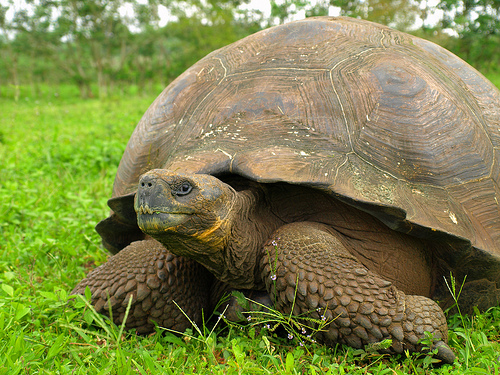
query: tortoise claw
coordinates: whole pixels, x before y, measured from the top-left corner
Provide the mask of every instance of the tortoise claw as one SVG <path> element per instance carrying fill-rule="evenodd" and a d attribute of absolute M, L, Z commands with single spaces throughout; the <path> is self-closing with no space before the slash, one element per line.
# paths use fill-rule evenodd
<path fill-rule="evenodd" d="M 438 341 L 433 345 L 433 349 L 437 347 L 437 354 L 434 356 L 439 359 L 443 362 L 447 364 L 451 364 L 453 363 L 455 359 L 455 355 L 451 349 L 446 343 L 442 341 Z"/>

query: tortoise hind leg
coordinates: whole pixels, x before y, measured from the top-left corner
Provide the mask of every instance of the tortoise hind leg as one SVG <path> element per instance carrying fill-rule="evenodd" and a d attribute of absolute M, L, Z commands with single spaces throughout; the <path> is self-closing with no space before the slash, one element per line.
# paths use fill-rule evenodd
<path fill-rule="evenodd" d="M 443 312 L 435 302 L 425 297 L 407 295 L 396 289 L 393 285 L 365 267 L 348 251 L 330 228 L 322 224 L 303 222 L 288 224 L 278 229 L 264 247 L 264 255 L 261 262 L 262 275 L 275 306 L 284 313 L 290 313 L 293 305 L 293 315 L 307 314 L 313 318 L 331 321 L 324 331 L 317 334 L 318 339 L 330 345 L 340 342 L 357 348 L 386 339 L 392 339 L 391 352 L 401 353 L 405 350 L 416 351 L 423 350 L 418 340 L 425 337 L 424 331 L 432 332 L 438 352 L 437 356 L 446 363 L 452 363 L 455 355 L 447 345 L 447 325 Z"/>
<path fill-rule="evenodd" d="M 182 332 L 192 325 L 180 310 L 179 306 L 193 322 L 200 323 L 202 319 L 202 310 L 211 308 L 210 295 L 213 279 L 212 275 L 203 267 L 192 260 L 175 255 L 167 251 L 164 246 L 154 240 L 144 240 L 132 243 L 117 254 L 110 258 L 108 262 L 93 270 L 74 289 L 72 294 L 83 294 L 87 285 L 91 289 L 92 295 L 92 303 L 98 312 L 108 316 L 110 306 L 115 324 L 122 324 L 129 298 L 133 297 L 131 307 L 126 323 L 126 328 L 135 328 L 139 334 L 154 332 L 154 321 L 160 326 Z M 173 302 L 177 303 L 178 307 Z"/>

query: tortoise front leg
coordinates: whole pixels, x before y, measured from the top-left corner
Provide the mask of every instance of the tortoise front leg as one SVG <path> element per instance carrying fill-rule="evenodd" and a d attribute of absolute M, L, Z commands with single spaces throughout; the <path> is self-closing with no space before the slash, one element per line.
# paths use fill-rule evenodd
<path fill-rule="evenodd" d="M 85 288 L 89 286 L 92 296 L 92 303 L 98 312 L 108 316 L 110 306 L 115 324 L 122 324 L 127 306 L 130 297 L 132 297 L 132 304 L 125 326 L 129 328 L 135 328 L 138 333 L 147 333 L 155 331 L 153 321 L 160 326 L 182 332 L 192 325 L 179 308 L 180 307 L 192 320 L 198 324 L 202 321 L 202 310 L 211 308 L 210 303 L 210 296 L 213 277 L 204 267 L 189 259 L 175 255 L 167 251 L 163 245 L 153 239 L 134 242 L 109 259 L 108 262 L 93 270 L 74 289 L 72 294 L 84 294 Z M 174 300 L 179 307 L 174 304 Z"/>
<path fill-rule="evenodd" d="M 343 343 L 357 348 L 386 339 L 392 339 L 391 352 L 401 353 L 406 349 L 419 352 L 422 348 L 418 341 L 425 337 L 424 330 L 433 334 L 440 359 L 447 363 L 454 362 L 454 354 L 447 345 L 447 324 L 443 312 L 435 302 L 423 296 L 407 295 L 396 289 L 393 285 L 362 265 L 346 248 L 330 227 L 319 223 L 301 222 L 286 225 L 278 229 L 264 247 L 264 255 L 261 262 L 262 276 L 272 300 L 280 311 L 289 315 L 293 307 L 293 314 L 297 316 L 306 313 L 312 318 L 325 319 L 331 323 L 325 327 L 325 331 L 317 333 L 317 338 L 327 344 Z"/>

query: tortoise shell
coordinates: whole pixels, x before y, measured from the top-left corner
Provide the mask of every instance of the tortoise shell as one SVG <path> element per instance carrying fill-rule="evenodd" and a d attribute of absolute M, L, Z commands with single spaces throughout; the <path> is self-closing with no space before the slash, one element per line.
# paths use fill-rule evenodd
<path fill-rule="evenodd" d="M 478 72 L 456 56 L 431 42 L 369 22 L 347 18 L 318 17 L 295 22 L 264 30 L 211 53 L 190 68 L 167 87 L 150 107 L 133 133 L 119 166 L 112 197 L 119 197 L 135 192 L 140 174 L 156 168 L 215 175 L 234 174 L 263 183 L 284 182 L 317 188 L 375 216 L 391 228 L 420 237 L 454 242 L 452 258 L 473 258 L 469 265 L 500 264 L 500 92 Z"/>

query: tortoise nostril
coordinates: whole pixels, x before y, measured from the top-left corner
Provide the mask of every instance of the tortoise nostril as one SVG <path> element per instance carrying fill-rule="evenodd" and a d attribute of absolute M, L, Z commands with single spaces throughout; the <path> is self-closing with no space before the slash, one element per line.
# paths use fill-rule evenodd
<path fill-rule="evenodd" d="M 143 189 L 150 189 L 156 186 L 157 182 L 157 176 L 145 175 L 143 176 L 142 176 L 139 182 L 139 187 Z"/>

